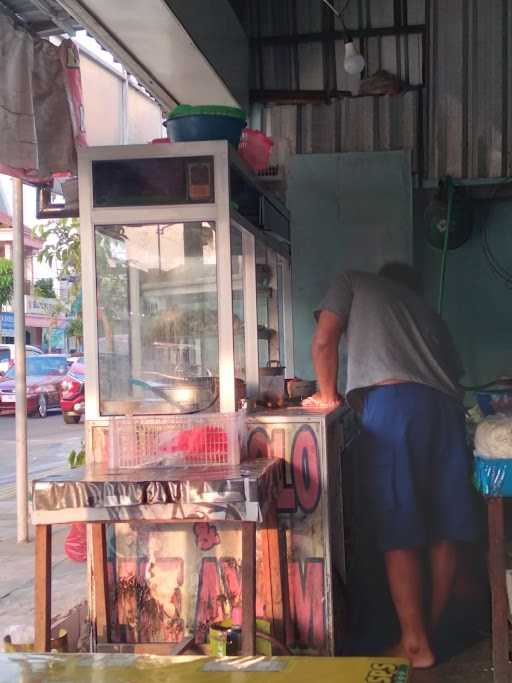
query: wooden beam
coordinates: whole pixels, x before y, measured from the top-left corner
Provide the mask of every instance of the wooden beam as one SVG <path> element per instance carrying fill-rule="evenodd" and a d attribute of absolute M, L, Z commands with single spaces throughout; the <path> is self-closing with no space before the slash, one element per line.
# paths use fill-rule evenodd
<path fill-rule="evenodd" d="M 488 515 L 489 543 L 489 570 L 492 604 L 492 650 L 494 670 L 494 683 L 509 683 L 512 670 L 509 658 L 508 607 L 506 587 L 506 571 L 503 497 L 489 498 L 487 503 Z"/>
<path fill-rule="evenodd" d="M 340 90 L 331 90 L 327 94 L 325 90 L 285 90 L 281 89 L 263 90 L 254 89 L 250 91 L 250 101 L 254 102 L 280 104 L 318 104 L 325 103 L 329 104 L 331 100 L 348 98 L 353 99 L 368 97 L 374 98 L 388 96 L 386 95 L 353 95 L 350 91 Z M 398 97 L 410 91 L 421 91 L 424 85 L 412 86 L 409 85 L 397 95 L 393 95 L 393 97 Z"/>
<path fill-rule="evenodd" d="M 346 39 L 346 33 L 341 30 L 326 31 L 291 34 L 283 34 L 270 36 L 254 37 L 250 40 L 251 46 L 258 48 L 268 46 L 278 46 L 293 45 L 304 43 L 321 42 L 319 43 Z M 423 34 L 426 29 L 425 24 L 414 24 L 412 25 L 368 28 L 364 29 L 349 29 L 350 38 L 363 38 L 406 35 L 412 35 Z"/>
<path fill-rule="evenodd" d="M 260 534 L 262 546 L 263 571 L 262 578 L 263 585 L 261 588 L 266 597 L 267 609 L 267 615 L 272 621 L 273 627 L 272 636 L 285 645 L 286 631 L 286 616 L 288 596 L 287 586 L 286 555 L 285 543 L 278 526 L 278 519 L 275 506 L 271 507 L 265 518 L 265 525 Z"/>
<path fill-rule="evenodd" d="M 36 525 L 35 530 L 35 644 L 35 652 L 49 652 L 51 645 L 51 566 L 52 544 L 52 525 Z"/>
<path fill-rule="evenodd" d="M 109 623 L 108 578 L 107 567 L 107 558 L 105 528 L 104 523 L 92 523 L 92 560 L 94 603 L 94 618 L 96 626 L 96 638 L 98 643 L 105 643 L 109 641 L 110 632 Z"/>
<path fill-rule="evenodd" d="M 241 656 L 251 656 L 255 654 L 255 624 L 256 616 L 255 612 L 256 600 L 256 524 L 252 522 L 242 522 L 242 635 Z"/>

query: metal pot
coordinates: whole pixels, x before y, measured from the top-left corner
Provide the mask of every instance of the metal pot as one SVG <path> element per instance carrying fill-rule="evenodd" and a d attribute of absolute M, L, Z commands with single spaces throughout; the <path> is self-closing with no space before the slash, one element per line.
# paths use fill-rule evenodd
<path fill-rule="evenodd" d="M 268 377 L 269 376 L 284 376 L 285 372 L 285 367 L 279 365 L 279 361 L 269 361 L 267 366 L 259 369 L 260 376 Z"/>
<path fill-rule="evenodd" d="M 280 407 L 284 405 L 286 396 L 285 391 L 285 368 L 277 364 L 279 362 L 270 361 L 267 367 L 260 368 L 260 400 L 270 407 Z"/>

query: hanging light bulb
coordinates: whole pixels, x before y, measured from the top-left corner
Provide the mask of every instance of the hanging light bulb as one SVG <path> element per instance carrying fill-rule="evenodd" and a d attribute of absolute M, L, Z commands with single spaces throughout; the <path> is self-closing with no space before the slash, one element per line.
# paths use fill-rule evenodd
<path fill-rule="evenodd" d="M 365 66 L 365 59 L 357 50 L 353 42 L 350 41 L 345 43 L 345 47 L 344 68 L 346 72 L 352 75 L 356 75 L 361 73 Z"/>

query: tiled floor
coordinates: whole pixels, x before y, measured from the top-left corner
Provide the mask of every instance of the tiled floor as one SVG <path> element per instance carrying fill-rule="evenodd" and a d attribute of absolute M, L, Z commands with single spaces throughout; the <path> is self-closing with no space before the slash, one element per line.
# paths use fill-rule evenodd
<path fill-rule="evenodd" d="M 412 676 L 411 683 L 492 683 L 493 679 L 491 664 L 491 656 L 490 643 L 488 640 L 484 640 L 463 653 L 438 666 L 433 669 L 426 671 L 415 671 Z"/>

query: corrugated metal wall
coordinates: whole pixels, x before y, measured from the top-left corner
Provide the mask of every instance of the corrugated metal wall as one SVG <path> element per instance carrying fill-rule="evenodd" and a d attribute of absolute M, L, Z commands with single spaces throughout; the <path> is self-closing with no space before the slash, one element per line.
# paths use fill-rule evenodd
<path fill-rule="evenodd" d="M 344 43 L 342 39 L 329 41 L 330 45 L 319 41 L 301 42 L 300 37 L 305 34 L 318 33 L 324 30 L 341 30 L 341 25 L 330 10 L 319 0 L 250 0 L 248 7 L 249 30 L 252 37 L 265 39 L 275 36 L 293 36 L 298 41 L 293 45 L 265 45 L 260 49 L 254 44 L 252 50 L 252 70 L 251 87 L 257 89 L 324 89 L 326 77 L 332 78 L 332 85 L 341 90 L 352 91 L 360 79 L 351 77 L 343 70 Z M 422 84 L 423 55 L 421 34 L 396 36 L 375 36 L 357 40 L 367 59 L 369 74 L 383 68 L 399 75 L 404 81 L 414 85 Z M 356 30 L 386 28 L 405 23 L 411 25 L 421 25 L 425 23 L 425 0 L 403 0 L 404 10 L 399 17 L 395 16 L 396 0 L 351 0 L 343 15 L 347 28 Z M 345 6 L 347 0 L 333 0 L 332 4 L 340 10 Z"/>
<path fill-rule="evenodd" d="M 412 166 L 414 173 L 418 172 L 417 128 L 419 99 L 418 92 L 412 91 L 399 96 L 346 98 L 334 101 L 330 104 L 321 104 L 274 106 L 267 108 L 266 128 L 275 140 L 274 162 L 285 166 L 290 155 L 296 153 L 318 153 L 379 151 L 403 149 L 413 150 Z"/>
<path fill-rule="evenodd" d="M 403 34 L 361 37 L 360 47 L 367 60 L 367 75 L 384 68 L 417 90 L 394 98 L 342 98 L 331 103 L 272 107 L 267 116 L 273 135 L 279 129 L 283 137 L 279 144 L 281 158 L 283 146 L 290 151 L 361 151 L 406 148 L 413 149 L 413 169 L 428 178 L 436 178 L 447 173 L 459 178 L 500 177 L 511 174 L 512 88 L 510 62 L 512 54 L 512 0 L 349 0 L 332 0 L 337 9 L 347 8 L 343 17 L 349 30 L 373 32 L 394 27 Z M 342 27 L 320 0 L 247 0 L 245 7 L 246 26 L 252 38 L 251 86 L 254 91 L 289 90 L 346 90 L 357 93 L 358 79 L 345 74 L 342 63 L 344 46 L 342 39 L 314 40 L 314 34 Z M 410 26 L 426 25 L 426 39 L 419 33 L 410 33 Z M 276 36 L 291 36 L 292 43 L 270 44 Z"/>
<path fill-rule="evenodd" d="M 429 176 L 434 177 L 448 173 L 458 177 L 497 177 L 510 175 L 511 169 L 511 144 L 510 140 L 512 109 L 511 88 L 512 0 L 432 0 L 429 13 L 430 49 L 428 88 L 428 122 L 427 171 Z"/>

